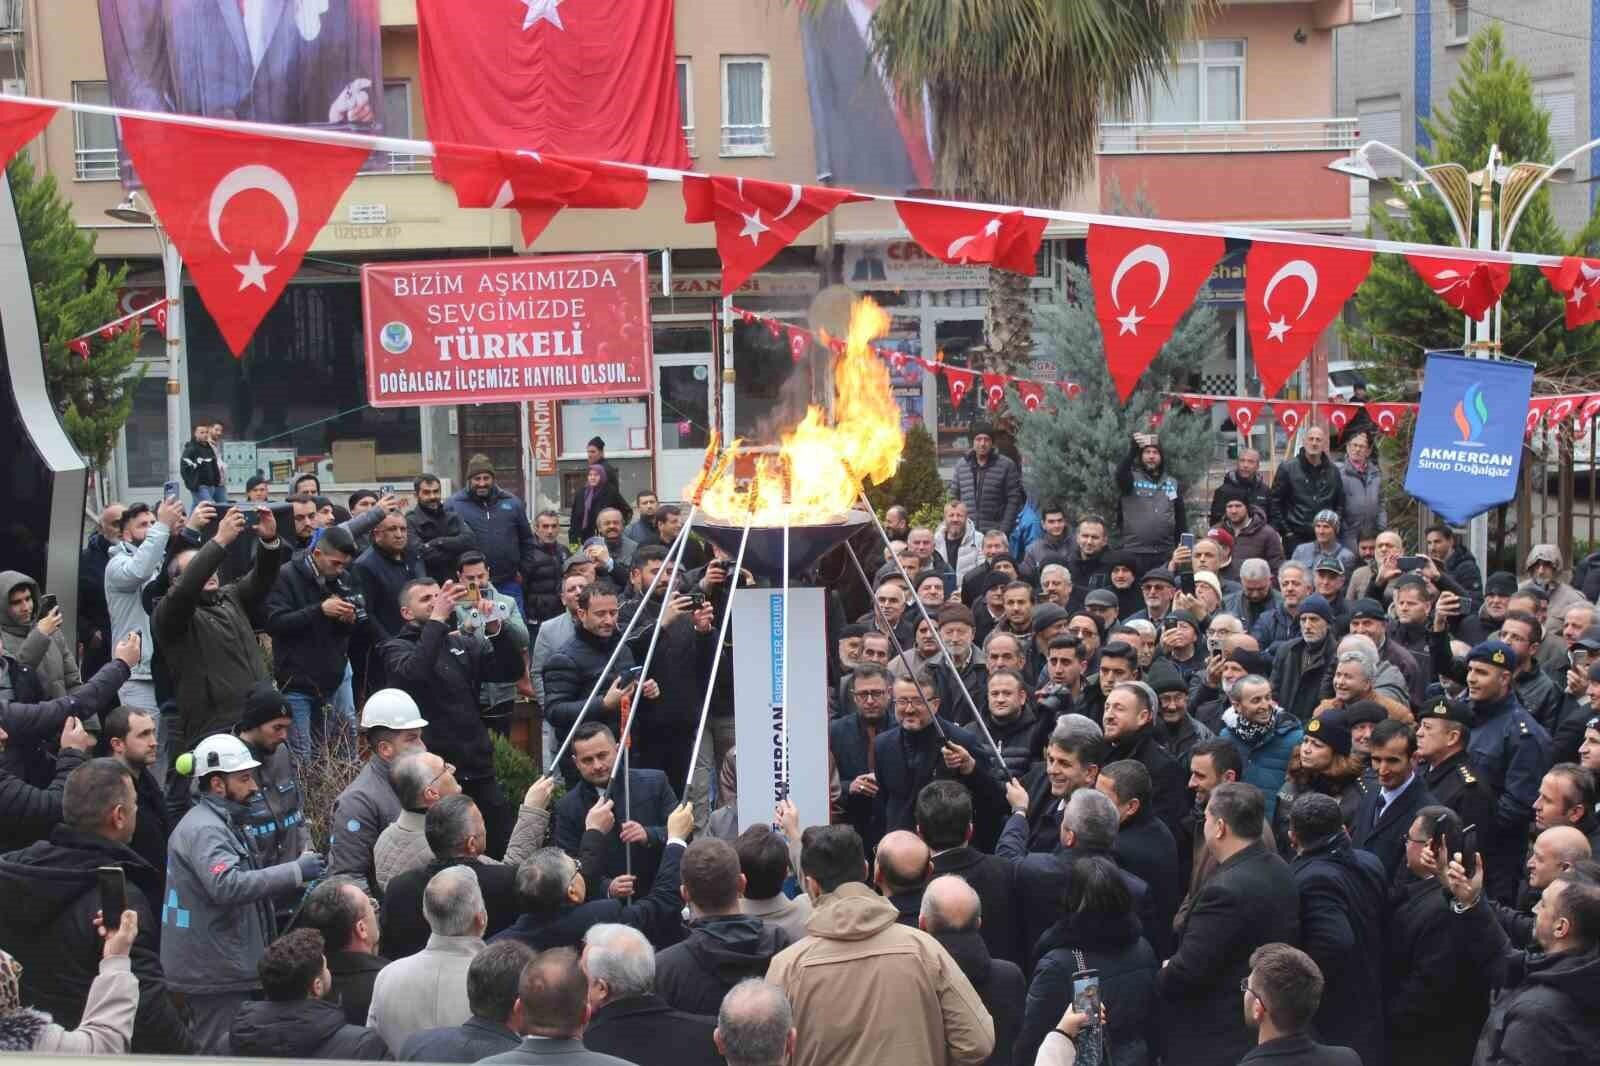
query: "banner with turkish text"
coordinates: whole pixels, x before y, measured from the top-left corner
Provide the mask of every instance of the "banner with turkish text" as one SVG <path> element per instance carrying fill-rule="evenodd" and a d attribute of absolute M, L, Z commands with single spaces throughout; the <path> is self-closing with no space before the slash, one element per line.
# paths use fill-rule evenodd
<path fill-rule="evenodd" d="M 635 396 L 654 391 L 647 260 L 638 253 L 601 255 L 525 257 L 502 259 L 368 264 L 362 271 L 368 397 L 374 407 Z"/>
<path fill-rule="evenodd" d="M 1515 497 L 1533 377 L 1533 365 L 1517 361 L 1471 359 L 1450 353 L 1434 352 L 1428 354 L 1405 489 L 1451 523 L 1460 523 Z"/>

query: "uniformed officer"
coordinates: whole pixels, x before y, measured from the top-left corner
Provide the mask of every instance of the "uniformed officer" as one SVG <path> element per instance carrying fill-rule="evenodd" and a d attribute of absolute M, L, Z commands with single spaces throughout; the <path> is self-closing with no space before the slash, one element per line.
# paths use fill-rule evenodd
<path fill-rule="evenodd" d="M 1462 825 L 1489 826 L 1493 821 L 1497 798 L 1489 784 L 1472 771 L 1467 750 L 1474 715 L 1471 705 L 1465 701 L 1456 701 L 1440 696 L 1420 710 L 1417 734 L 1418 754 L 1425 766 L 1424 781 L 1437 802 L 1449 808 L 1460 817 Z"/>
<path fill-rule="evenodd" d="M 1485 780 L 1497 795 L 1495 813 L 1489 824 L 1479 826 L 1479 842 L 1486 866 L 1486 888 L 1493 897 L 1507 903 L 1514 902 L 1540 782 L 1549 765 L 1550 736 L 1521 705 L 1511 685 L 1519 663 L 1517 652 L 1503 641 L 1491 639 L 1478 644 L 1468 656 L 1466 683 L 1475 716 L 1466 748 L 1473 773 Z"/>

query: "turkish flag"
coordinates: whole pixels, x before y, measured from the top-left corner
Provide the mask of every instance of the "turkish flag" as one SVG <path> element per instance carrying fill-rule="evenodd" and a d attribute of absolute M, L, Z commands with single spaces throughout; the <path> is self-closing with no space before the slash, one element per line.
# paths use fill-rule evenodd
<path fill-rule="evenodd" d="M 1213 402 L 1209 397 L 1196 394 L 1179 394 L 1179 398 L 1191 412 L 1198 413 L 1209 410 Z"/>
<path fill-rule="evenodd" d="M 636 208 L 643 204 L 649 188 L 644 170 L 528 150 L 497 149 L 455 144 L 436 144 L 435 173 L 454 188 L 459 206 L 467 208 L 511 208 L 519 211 L 524 242 L 531 245 L 563 207 Z"/>
<path fill-rule="evenodd" d="M 1566 422 L 1574 416 L 1585 396 L 1579 395 L 1562 395 L 1554 397 L 1545 415 L 1547 424 L 1554 426 L 1558 426 Z"/>
<path fill-rule="evenodd" d="M 1360 404 L 1333 403 L 1316 405 L 1326 410 L 1326 416 L 1330 427 L 1334 433 L 1342 433 L 1357 411 L 1361 409 Z"/>
<path fill-rule="evenodd" d="M 258 325 L 294 276 L 306 252 L 369 154 L 366 149 L 124 117 L 121 121 L 123 142 L 167 233 L 180 252 L 202 300 L 234 354 L 240 356 Z"/>
<path fill-rule="evenodd" d="M 1254 401 L 1231 397 L 1228 401 L 1228 413 L 1241 437 L 1248 437 L 1265 405 L 1264 401 Z"/>
<path fill-rule="evenodd" d="M 4 168 L 24 146 L 40 134 L 57 111 L 57 107 L 0 99 L 0 169 Z"/>
<path fill-rule="evenodd" d="M 1017 379 L 1013 379 L 1013 385 L 1025 410 L 1030 412 L 1037 411 L 1043 403 L 1045 388 L 1043 384 L 1036 382 Z"/>
<path fill-rule="evenodd" d="M 1088 230 L 1087 253 L 1094 293 L 1096 314 L 1101 326 L 1108 368 L 1121 402 L 1126 403 L 1138 379 L 1170 337 L 1179 320 L 1190 309 L 1198 289 L 1226 249 L 1222 237 L 1185 235 L 1093 224 Z"/>
<path fill-rule="evenodd" d="M 1057 386 L 1064 394 L 1069 399 L 1075 399 L 1082 394 L 1082 389 L 1081 385 L 1075 382 L 1067 381 L 1058 381 Z"/>
<path fill-rule="evenodd" d="M 1511 272 L 1510 263 L 1464 259 L 1429 257 L 1409 254 L 1404 257 L 1428 287 L 1449 305 L 1479 321 L 1498 300 L 1509 283 Z"/>
<path fill-rule="evenodd" d="M 1246 315 L 1254 361 L 1264 395 L 1275 396 L 1309 355 L 1316 342 L 1368 274 L 1372 256 L 1366 251 L 1260 242 L 1254 242 L 1246 258 Z"/>
<path fill-rule="evenodd" d="M 1378 430 L 1386 436 L 1392 437 L 1397 435 L 1401 419 L 1415 412 L 1417 405 L 1409 403 L 1367 403 L 1365 408 Z"/>
<path fill-rule="evenodd" d="M 417 0 L 418 54 L 424 110 L 429 134 L 436 140 L 508 148 L 525 148 L 587 158 L 682 169 L 690 167 L 678 103 L 673 1 L 669 0 L 481 0 Z"/>
<path fill-rule="evenodd" d="M 1574 425 L 1575 433 L 1587 433 L 1591 422 L 1598 412 L 1600 414 L 1600 393 L 1580 397 L 1581 402 L 1575 414 Z"/>
<path fill-rule="evenodd" d="M 1600 320 L 1600 260 L 1569 257 L 1564 257 L 1559 267 L 1539 267 L 1555 291 L 1565 298 L 1565 325 L 1569 330 Z"/>
<path fill-rule="evenodd" d="M 811 339 L 810 334 L 804 330 L 789 326 L 787 336 L 788 344 L 793 362 L 798 363 L 803 359 L 809 347 Z"/>
<path fill-rule="evenodd" d="M 896 210 L 915 242 L 931 256 L 949 264 L 988 264 L 1019 274 L 1032 275 L 1036 274 L 1036 258 L 1047 223 L 1047 219 L 1030 216 L 1021 210 L 990 211 L 911 201 L 895 201 Z"/>
<path fill-rule="evenodd" d="M 1302 403 L 1275 401 L 1273 405 L 1274 418 L 1278 425 L 1291 435 L 1298 432 L 1302 428 L 1311 412 L 1312 404 Z"/>
<path fill-rule="evenodd" d="M 799 185 L 736 177 L 691 175 L 684 178 L 685 221 L 692 223 L 715 223 L 718 252 L 723 264 L 722 294 L 728 295 L 797 238 L 808 227 L 843 203 L 867 199 L 851 190 Z"/>
<path fill-rule="evenodd" d="M 986 372 L 982 376 L 983 393 L 986 405 L 991 411 L 998 411 L 1004 400 L 1005 386 L 1007 379 L 1003 374 Z"/>
<path fill-rule="evenodd" d="M 953 407 L 959 408 L 977 376 L 975 372 L 946 365 L 942 368 L 947 380 L 951 396 Z"/>
<path fill-rule="evenodd" d="M 77 338 L 68 343 L 69 349 L 80 356 L 82 360 L 87 361 L 90 356 L 90 349 L 89 340 L 82 338 Z"/>
<path fill-rule="evenodd" d="M 1530 399 L 1525 422 L 1525 436 L 1530 435 L 1543 424 L 1557 397 L 1546 396 Z"/>

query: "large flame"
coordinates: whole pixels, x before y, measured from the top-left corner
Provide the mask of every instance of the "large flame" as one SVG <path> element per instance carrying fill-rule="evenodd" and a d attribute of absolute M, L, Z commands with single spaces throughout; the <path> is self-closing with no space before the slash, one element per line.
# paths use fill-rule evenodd
<path fill-rule="evenodd" d="M 845 353 L 833 362 L 835 422 L 829 426 L 822 408 L 810 406 L 802 422 L 782 437 L 777 455 L 757 455 L 753 477 L 737 477 L 730 459 L 742 443 L 735 439 L 721 457 L 715 457 L 718 441 L 713 438 L 702 473 L 685 491 L 685 497 L 693 500 L 702 480 L 706 483 L 700 505 L 708 516 L 727 523 L 742 525 L 752 517 L 755 526 L 815 525 L 836 521 L 857 503 L 864 478 L 880 483 L 895 475 L 905 441 L 900 427 L 901 413 L 894 400 L 887 368 L 869 345 L 888 331 L 890 316 L 871 299 L 861 299 L 852 310 Z"/>

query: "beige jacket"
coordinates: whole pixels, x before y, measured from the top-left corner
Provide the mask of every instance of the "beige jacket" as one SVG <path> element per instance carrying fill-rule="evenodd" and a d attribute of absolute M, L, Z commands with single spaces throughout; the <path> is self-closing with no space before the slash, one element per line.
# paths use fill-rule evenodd
<path fill-rule="evenodd" d="M 763 922 L 781 928 L 789 935 L 792 942 L 798 942 L 807 935 L 806 924 L 813 910 L 810 898 L 803 893 L 791 900 L 781 893 L 769 900 L 753 900 L 741 897 L 740 902 L 741 913 L 746 916 L 760 918 Z"/>
<path fill-rule="evenodd" d="M 773 957 L 766 978 L 785 989 L 800 1030 L 793 1066 L 884 1066 L 915 1063 L 919 1066 L 978 1066 L 992 1054 L 995 1040 L 993 1021 L 968 979 L 938 941 L 919 930 L 897 924 L 898 910 L 862 883 L 848 883 L 819 900 L 806 926 L 809 936 Z"/>
<path fill-rule="evenodd" d="M 435 859 L 425 837 L 425 812 L 402 811 L 396 821 L 382 831 L 374 847 L 374 868 L 380 894 L 385 891 L 391 879 L 409 870 L 424 867 Z M 544 843 L 549 825 L 549 811 L 524 805 L 520 807 L 518 817 L 509 840 L 503 863 L 516 866 Z M 479 860 L 493 865 L 501 862 L 482 855 Z"/>
<path fill-rule="evenodd" d="M 77 1030 L 68 1031 L 53 1022 L 45 1027 L 32 1047 L 34 1052 L 81 1055 L 102 1054 L 126 1054 L 130 1046 L 134 1020 L 138 1005 L 139 987 L 128 956 L 112 956 L 101 960 L 97 976 L 90 985 L 84 1010 Z"/>
<path fill-rule="evenodd" d="M 466 977 L 471 962 L 486 946 L 481 938 L 470 936 L 445 936 L 431 934 L 424 951 L 392 962 L 379 971 L 374 984 L 366 1026 L 377 1031 L 387 1047 L 398 1050 L 409 1036 L 426 1029 L 461 1025 L 472 1016 L 467 994 Z"/>

